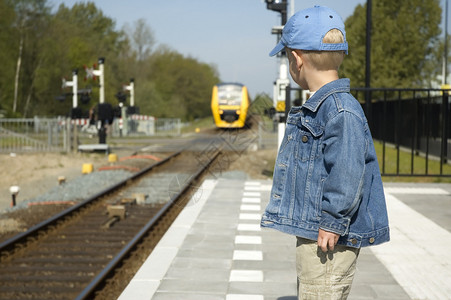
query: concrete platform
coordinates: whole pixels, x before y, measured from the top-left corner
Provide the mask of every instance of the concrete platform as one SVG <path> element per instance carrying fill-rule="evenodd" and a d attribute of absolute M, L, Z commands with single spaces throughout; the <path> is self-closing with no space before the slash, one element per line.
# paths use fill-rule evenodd
<path fill-rule="evenodd" d="M 110 150 L 110 148 L 108 144 L 85 144 L 83 145 L 79 145 L 78 147 L 78 151 L 83 152 L 89 152 L 102 151 L 108 154 Z"/>
<path fill-rule="evenodd" d="M 269 197 L 271 181 L 248 181 L 221 178 L 205 181 L 180 215 L 118 299 L 125 300 L 147 299 L 166 300 L 173 299 L 280 300 L 296 300 L 295 238 L 273 230 L 261 229 L 259 225 L 260 217 Z M 451 194 L 451 184 L 386 184 L 386 191 L 392 235 L 392 242 L 378 246 L 362 249 L 357 266 L 357 272 L 349 299 L 451 299 L 451 257 L 448 253 L 451 246 Z"/>

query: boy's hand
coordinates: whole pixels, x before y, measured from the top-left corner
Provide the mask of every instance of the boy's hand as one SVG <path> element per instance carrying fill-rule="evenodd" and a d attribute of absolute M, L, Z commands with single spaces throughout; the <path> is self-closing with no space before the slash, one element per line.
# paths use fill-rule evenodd
<path fill-rule="evenodd" d="M 319 246 L 323 252 L 327 252 L 328 250 L 333 251 L 336 244 L 339 238 L 339 234 L 334 233 L 319 229 L 317 244 L 318 244 L 318 248 Z"/>

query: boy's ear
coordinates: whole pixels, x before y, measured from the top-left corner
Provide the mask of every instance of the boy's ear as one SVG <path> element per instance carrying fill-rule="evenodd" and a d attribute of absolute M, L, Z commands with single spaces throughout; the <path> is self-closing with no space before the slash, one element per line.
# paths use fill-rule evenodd
<path fill-rule="evenodd" d="M 301 68 L 303 64 L 303 60 L 301 54 L 298 52 L 294 50 L 290 50 L 292 54 L 295 59 L 298 71 L 300 71 Z"/>

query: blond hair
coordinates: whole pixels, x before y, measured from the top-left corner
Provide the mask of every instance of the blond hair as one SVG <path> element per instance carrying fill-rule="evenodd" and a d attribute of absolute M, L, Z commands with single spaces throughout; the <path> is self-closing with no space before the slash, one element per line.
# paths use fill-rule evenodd
<path fill-rule="evenodd" d="M 345 53 L 344 51 L 317 51 L 301 50 L 297 50 L 303 52 L 304 56 L 316 69 L 321 71 L 332 70 L 337 70 L 343 61 Z M 341 31 L 337 29 L 332 29 L 325 35 L 323 39 L 323 43 L 333 44 L 334 43 L 344 43 L 344 37 Z"/>

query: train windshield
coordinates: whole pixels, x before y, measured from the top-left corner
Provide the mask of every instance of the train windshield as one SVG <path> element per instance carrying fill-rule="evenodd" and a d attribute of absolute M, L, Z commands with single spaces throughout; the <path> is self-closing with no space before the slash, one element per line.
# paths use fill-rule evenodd
<path fill-rule="evenodd" d="M 218 101 L 219 105 L 239 105 L 241 104 L 242 94 L 242 86 L 236 85 L 219 85 L 218 88 Z"/>

